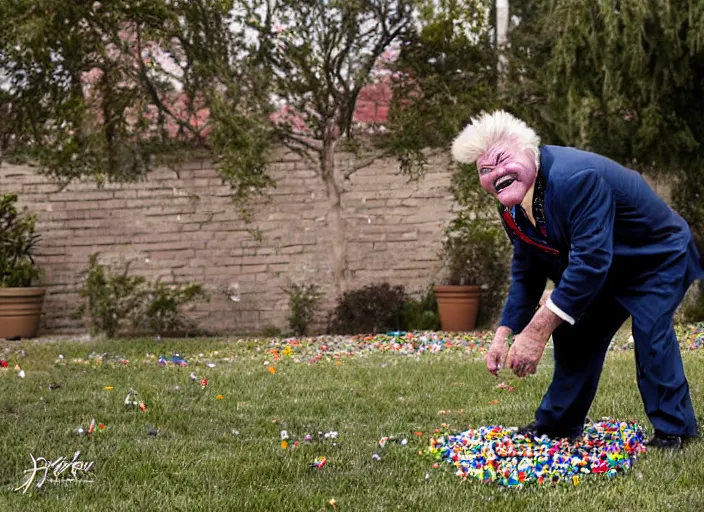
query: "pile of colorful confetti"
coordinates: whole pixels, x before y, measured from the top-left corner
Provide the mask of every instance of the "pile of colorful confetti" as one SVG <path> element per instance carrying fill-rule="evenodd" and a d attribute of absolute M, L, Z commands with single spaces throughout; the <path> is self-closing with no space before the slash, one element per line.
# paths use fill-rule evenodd
<path fill-rule="evenodd" d="M 517 429 L 498 426 L 488 426 L 469 430 L 456 434 L 445 434 L 431 439 L 430 452 L 440 459 L 456 468 L 456 474 L 464 479 L 473 478 L 486 483 L 496 483 L 509 487 L 521 487 L 526 484 L 557 484 L 561 482 L 570 482 L 577 486 L 582 474 L 601 474 L 612 478 L 620 471 L 628 471 L 641 453 L 645 452 L 643 431 L 638 424 L 631 422 L 620 422 L 605 418 L 600 421 L 586 424 L 582 439 L 572 443 L 565 439 L 560 440 L 550 439 L 545 436 L 539 438 L 518 434 Z"/>
<path fill-rule="evenodd" d="M 675 327 L 676 334 L 681 346 L 690 350 L 695 350 L 704 348 L 704 324 L 700 323 L 695 324 L 680 324 Z"/>

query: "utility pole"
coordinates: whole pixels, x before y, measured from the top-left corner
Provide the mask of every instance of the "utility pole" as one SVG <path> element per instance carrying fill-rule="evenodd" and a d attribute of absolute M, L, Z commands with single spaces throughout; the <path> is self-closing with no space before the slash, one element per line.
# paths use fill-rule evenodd
<path fill-rule="evenodd" d="M 505 88 L 506 75 L 508 71 L 508 59 L 505 52 L 508 41 L 507 35 L 509 20 L 509 0 L 496 0 L 496 42 L 498 54 L 497 70 L 498 74 L 498 84 L 499 90 L 503 92 Z"/>

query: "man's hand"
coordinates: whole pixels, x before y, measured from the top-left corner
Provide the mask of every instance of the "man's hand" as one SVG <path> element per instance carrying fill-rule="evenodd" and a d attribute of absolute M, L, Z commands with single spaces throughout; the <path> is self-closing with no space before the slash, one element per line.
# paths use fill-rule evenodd
<path fill-rule="evenodd" d="M 524 377 L 530 374 L 535 374 L 546 345 L 549 338 L 543 338 L 530 332 L 521 332 L 516 338 L 509 352 L 507 360 L 507 366 L 519 377 Z"/>
<path fill-rule="evenodd" d="M 497 330 L 492 343 L 485 357 L 487 368 L 489 372 L 496 376 L 498 375 L 498 371 L 503 368 L 508 352 L 508 337 L 512 334 L 512 330 L 509 328 L 501 325 Z"/>
<path fill-rule="evenodd" d="M 551 311 L 547 306 L 543 305 L 538 310 L 529 324 L 516 338 L 507 356 L 507 365 L 520 378 L 536 372 L 538 364 L 541 358 L 548 340 L 554 331 L 563 321 Z"/>

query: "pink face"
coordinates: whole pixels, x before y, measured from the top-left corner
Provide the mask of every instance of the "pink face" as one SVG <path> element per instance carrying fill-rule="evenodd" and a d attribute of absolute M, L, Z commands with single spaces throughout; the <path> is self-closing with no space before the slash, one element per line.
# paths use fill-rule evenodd
<path fill-rule="evenodd" d="M 501 204 L 509 208 L 521 203 L 528 191 L 535 181 L 537 170 L 535 161 L 529 151 L 521 151 L 508 144 L 498 144 L 477 159 L 477 165 L 481 185 L 484 190 L 498 198 Z"/>

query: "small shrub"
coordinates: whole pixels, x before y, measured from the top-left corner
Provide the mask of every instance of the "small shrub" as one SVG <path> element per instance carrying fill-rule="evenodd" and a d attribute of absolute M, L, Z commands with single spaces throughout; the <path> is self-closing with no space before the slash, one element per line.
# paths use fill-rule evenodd
<path fill-rule="evenodd" d="M 138 276 L 128 276 L 130 264 L 126 265 L 124 271 L 118 274 L 112 274 L 102 265 L 97 262 L 98 254 L 92 254 L 89 260 L 89 266 L 83 286 L 80 291 L 80 296 L 88 301 L 81 306 L 75 316 L 83 316 L 87 307 L 91 333 L 95 335 L 102 334 L 109 338 L 115 337 L 125 326 L 133 321 L 143 307 L 145 278 Z"/>
<path fill-rule="evenodd" d="M 149 331 L 159 334 L 176 333 L 188 333 L 196 329 L 194 322 L 183 315 L 181 311 L 183 305 L 196 301 L 208 301 L 208 295 L 200 284 L 189 283 L 182 286 L 168 286 L 159 281 L 151 284 L 145 294 L 145 306 L 133 323 L 133 328 L 145 328 Z"/>
<path fill-rule="evenodd" d="M 321 295 L 318 286 L 313 284 L 305 285 L 292 284 L 282 290 L 289 296 L 289 326 L 293 334 L 297 336 L 304 336 L 308 334 L 309 329 L 317 314 L 321 299 Z"/>
<path fill-rule="evenodd" d="M 406 297 L 404 286 L 391 286 L 387 283 L 369 285 L 357 290 L 345 292 L 338 300 L 337 305 L 330 318 L 329 329 L 332 333 L 343 334 L 375 333 L 401 330 L 403 327 L 403 309 Z"/>
<path fill-rule="evenodd" d="M 207 296 L 200 285 L 190 283 L 180 286 L 168 286 L 158 281 L 153 283 L 140 276 L 129 276 L 129 262 L 121 273 L 112 272 L 98 262 L 98 254 L 90 255 L 88 271 L 79 295 L 87 300 L 79 308 L 74 316 L 79 318 L 85 315 L 87 309 L 91 334 L 113 338 L 129 327 L 133 329 L 145 329 L 158 334 L 172 333 L 190 329 L 194 326 L 181 315 L 180 307 L 187 303 L 197 300 L 207 300 Z"/>
<path fill-rule="evenodd" d="M 282 332 L 280 328 L 279 328 L 275 326 L 271 325 L 265 327 L 262 332 L 262 336 L 269 338 L 280 337 L 282 336 Z"/>
<path fill-rule="evenodd" d="M 26 213 L 26 209 L 22 214 L 18 211 L 15 205 L 18 198 L 16 194 L 4 194 L 0 199 L 0 287 L 30 287 L 40 278 L 40 272 L 35 263 L 33 256 L 34 249 L 40 238 L 35 232 L 36 217 Z"/>
<path fill-rule="evenodd" d="M 403 331 L 423 331 L 440 330 L 441 327 L 437 303 L 432 285 L 430 286 L 426 293 L 419 299 L 407 296 L 403 306 Z"/>

